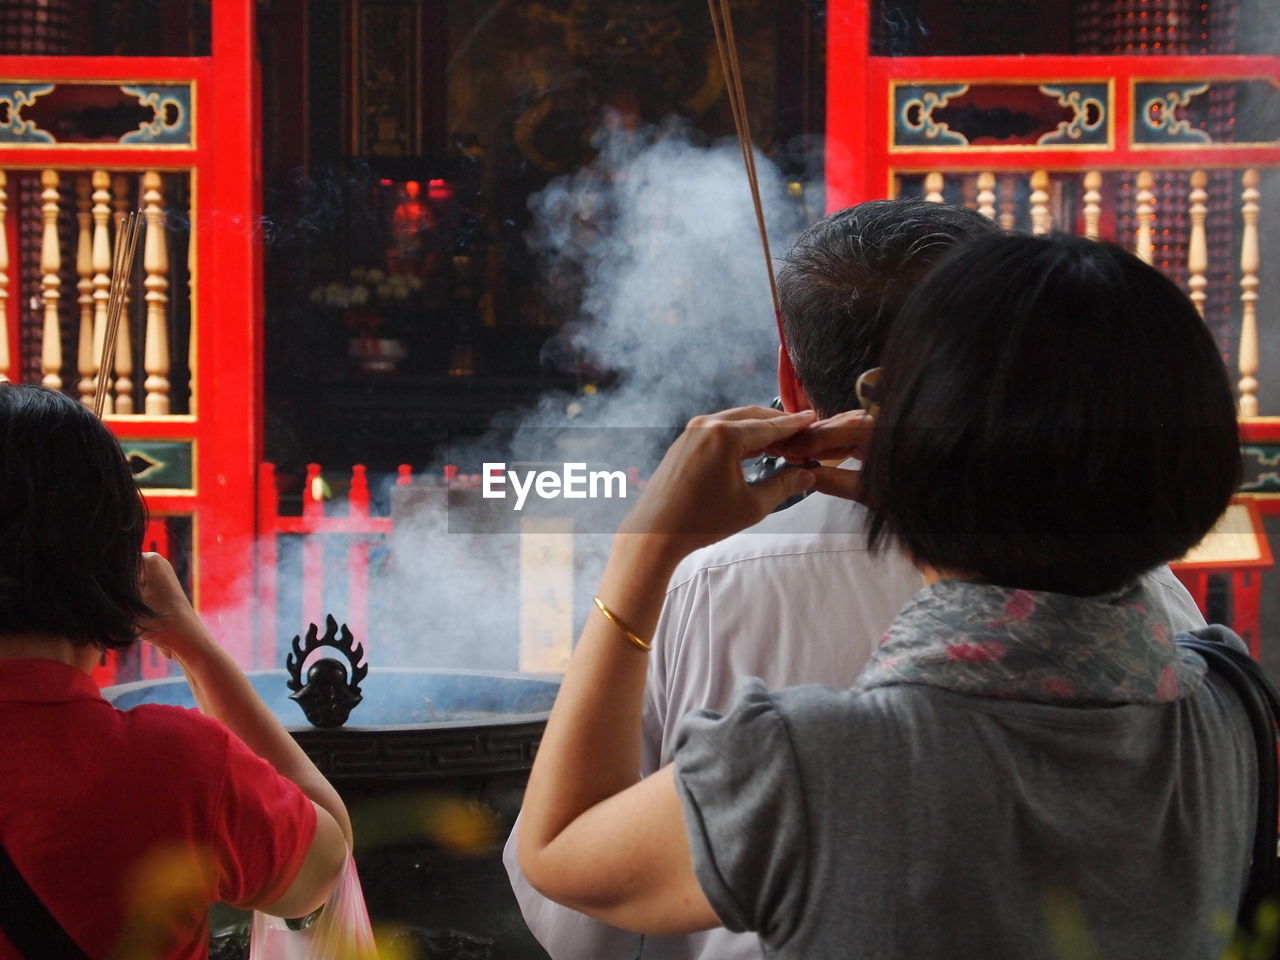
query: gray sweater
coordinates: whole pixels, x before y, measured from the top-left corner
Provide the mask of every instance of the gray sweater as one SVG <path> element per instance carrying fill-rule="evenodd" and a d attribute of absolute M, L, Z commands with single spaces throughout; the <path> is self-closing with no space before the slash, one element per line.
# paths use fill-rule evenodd
<path fill-rule="evenodd" d="M 946 675 L 925 674 L 859 691 L 807 686 L 769 694 L 757 680 L 745 683 L 737 705 L 723 718 L 703 711 L 686 719 L 676 753 L 676 775 L 699 882 L 725 927 L 758 932 L 767 955 L 791 958 L 1046 960 L 1209 960 L 1221 955 L 1246 879 L 1255 806 L 1256 772 L 1250 731 L 1236 696 L 1191 654 L 1168 654 L 1182 659 L 1176 693 L 1164 675 L 1157 703 L 1038 702 L 946 690 Z M 899 671 L 915 651 L 886 658 Z M 971 637 L 961 637 L 967 654 L 982 647 Z"/>

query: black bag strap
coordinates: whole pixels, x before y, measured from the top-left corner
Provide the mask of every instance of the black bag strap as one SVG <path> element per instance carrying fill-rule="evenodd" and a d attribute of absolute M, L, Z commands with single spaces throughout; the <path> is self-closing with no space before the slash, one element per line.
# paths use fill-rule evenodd
<path fill-rule="evenodd" d="M 32 889 L 19 871 L 4 847 L 0 844 L 0 928 L 20 954 L 28 960 L 89 960 L 88 956 L 61 926 Z"/>
<path fill-rule="evenodd" d="M 1280 852 L 1277 847 L 1278 819 L 1280 812 L 1280 782 L 1277 757 L 1277 730 L 1280 726 L 1280 696 L 1253 657 L 1225 643 L 1187 635 L 1177 637 L 1178 646 L 1194 651 L 1204 658 L 1210 669 L 1232 687 L 1243 704 L 1253 732 L 1257 756 L 1259 793 L 1252 861 L 1247 887 L 1239 908 L 1238 923 L 1247 930 L 1255 933 L 1254 922 L 1260 903 L 1280 901 Z"/>

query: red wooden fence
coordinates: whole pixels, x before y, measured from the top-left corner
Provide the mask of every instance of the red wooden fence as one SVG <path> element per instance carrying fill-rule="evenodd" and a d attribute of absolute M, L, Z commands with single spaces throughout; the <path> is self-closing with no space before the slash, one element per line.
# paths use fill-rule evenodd
<path fill-rule="evenodd" d="M 256 599 L 257 641 L 252 652 L 252 666 L 260 668 L 279 667 L 283 661 L 280 652 L 293 633 L 302 632 L 310 621 L 322 625 L 325 614 L 332 610 L 340 621 L 346 622 L 359 641 L 366 639 L 368 624 L 369 562 L 371 549 L 386 540 L 392 529 L 392 517 L 371 515 L 367 473 L 364 465 L 353 466 L 345 514 L 326 512 L 326 490 L 320 463 L 308 464 L 302 492 L 301 515 L 280 514 L 275 465 L 262 462 L 258 476 L 258 590 Z M 280 541 L 281 536 L 301 536 L 300 578 L 301 620 L 296 624 L 281 626 L 279 604 L 281 590 Z M 335 538 L 346 545 L 345 597 L 326 596 L 325 559 Z M 406 485 L 413 476 L 409 465 L 399 466 L 396 484 Z"/>

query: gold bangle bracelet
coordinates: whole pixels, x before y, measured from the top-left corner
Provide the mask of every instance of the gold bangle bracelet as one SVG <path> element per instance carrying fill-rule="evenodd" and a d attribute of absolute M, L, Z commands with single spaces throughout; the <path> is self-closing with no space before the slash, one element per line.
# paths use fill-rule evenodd
<path fill-rule="evenodd" d="M 631 631 L 613 614 L 598 596 L 593 596 L 594 605 L 607 620 L 622 633 L 625 638 L 633 645 L 640 650 L 647 653 L 652 649 L 652 642 L 647 642 Z"/>

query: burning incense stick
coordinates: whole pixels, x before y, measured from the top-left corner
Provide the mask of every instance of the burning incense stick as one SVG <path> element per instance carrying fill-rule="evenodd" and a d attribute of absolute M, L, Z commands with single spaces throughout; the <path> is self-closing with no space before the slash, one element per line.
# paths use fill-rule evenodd
<path fill-rule="evenodd" d="M 108 393 L 118 337 L 120 320 L 124 311 L 142 218 L 141 211 L 135 211 L 119 221 L 106 312 L 106 322 L 93 399 L 93 414 L 102 418 Z"/>
<path fill-rule="evenodd" d="M 784 375 L 794 377 L 788 353 L 766 224 L 760 193 L 753 147 L 729 0 L 707 0 L 738 140 L 742 155 L 759 231 L 780 342 L 782 346 L 781 361 Z"/>

